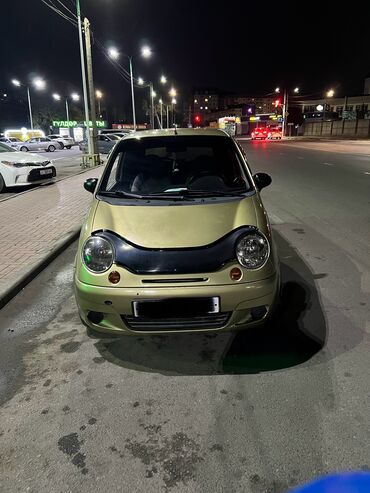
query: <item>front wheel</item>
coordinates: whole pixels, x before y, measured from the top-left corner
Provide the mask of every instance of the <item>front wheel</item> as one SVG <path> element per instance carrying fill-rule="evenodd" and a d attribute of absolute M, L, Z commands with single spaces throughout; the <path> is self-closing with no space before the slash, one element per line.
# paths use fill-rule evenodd
<path fill-rule="evenodd" d="M 67 150 L 71 149 L 71 145 L 67 146 L 66 145 L 66 149 L 69 149 Z"/>
<path fill-rule="evenodd" d="M 48 152 L 54 152 L 56 148 L 54 147 L 56 146 L 50 145 L 47 149 Z"/>
<path fill-rule="evenodd" d="M 61 141 L 60 143 L 59 141 L 60 149 L 63 150 L 65 146 L 64 145 Z"/>
<path fill-rule="evenodd" d="M 20 149 L 20 151 L 25 152 L 29 151 L 28 150 L 28 148 L 24 146 L 23 145 Z"/>
<path fill-rule="evenodd" d="M 6 187 L 5 182 L 1 174 L 0 175 L 0 193 L 4 191 L 5 191 Z"/>

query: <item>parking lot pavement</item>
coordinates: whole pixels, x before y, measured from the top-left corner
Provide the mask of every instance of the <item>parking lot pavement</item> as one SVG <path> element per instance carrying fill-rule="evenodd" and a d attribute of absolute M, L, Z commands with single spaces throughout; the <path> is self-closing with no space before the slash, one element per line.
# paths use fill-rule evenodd
<path fill-rule="evenodd" d="M 99 177 L 103 167 L 99 167 L 67 178 L 51 185 L 41 187 L 33 192 L 20 194 L 11 199 L 2 201 L 0 205 L 0 222 L 1 226 L 0 247 L 0 307 L 20 288 L 28 281 L 31 275 L 39 269 L 65 244 L 77 237 L 92 196 L 83 189 L 83 181 L 90 176 Z"/>

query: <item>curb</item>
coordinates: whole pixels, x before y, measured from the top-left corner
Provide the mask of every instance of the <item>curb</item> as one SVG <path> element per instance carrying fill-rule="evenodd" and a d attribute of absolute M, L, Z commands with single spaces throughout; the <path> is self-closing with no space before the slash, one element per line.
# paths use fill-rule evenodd
<path fill-rule="evenodd" d="M 35 264 L 15 282 L 0 294 L 0 310 L 16 295 L 57 257 L 71 244 L 78 239 L 80 232 L 80 228 L 78 228 L 68 234 L 66 238 L 59 242 L 57 242 L 51 251 L 47 253 L 45 257 Z"/>

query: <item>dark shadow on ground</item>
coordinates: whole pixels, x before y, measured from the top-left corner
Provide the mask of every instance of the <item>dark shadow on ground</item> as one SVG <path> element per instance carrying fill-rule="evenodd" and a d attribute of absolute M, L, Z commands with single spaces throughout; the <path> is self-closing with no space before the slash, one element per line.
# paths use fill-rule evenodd
<path fill-rule="evenodd" d="M 99 341 L 96 346 L 101 355 L 109 361 L 120 366 L 150 372 L 156 372 L 171 375 L 253 374 L 268 371 L 274 371 L 295 366 L 308 361 L 324 346 L 327 337 L 325 320 L 312 272 L 296 252 L 281 235 L 275 232 L 275 239 L 282 262 L 281 267 L 283 285 L 281 304 L 272 320 L 262 326 L 234 333 L 182 334 L 177 335 L 125 337 L 120 339 Z"/>

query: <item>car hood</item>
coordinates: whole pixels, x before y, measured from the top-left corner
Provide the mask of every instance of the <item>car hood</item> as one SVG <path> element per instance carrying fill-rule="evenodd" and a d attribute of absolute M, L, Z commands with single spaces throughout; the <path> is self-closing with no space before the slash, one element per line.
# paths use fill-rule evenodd
<path fill-rule="evenodd" d="M 46 162 L 50 163 L 50 160 L 47 160 L 37 154 L 28 152 L 17 151 L 15 152 L 8 152 L 0 153 L 0 161 L 9 161 L 15 163 L 20 163 L 25 164 L 32 163 L 36 165 L 36 166 Z"/>
<path fill-rule="evenodd" d="M 203 246 L 214 242 L 240 226 L 251 225 L 258 226 L 254 205 L 253 196 L 242 199 L 229 200 L 211 204 L 177 205 L 171 206 L 134 206 L 112 205 L 103 201 L 98 201 L 90 232 L 101 230 L 109 230 L 116 233 L 134 244 L 149 248 L 182 248 Z"/>

